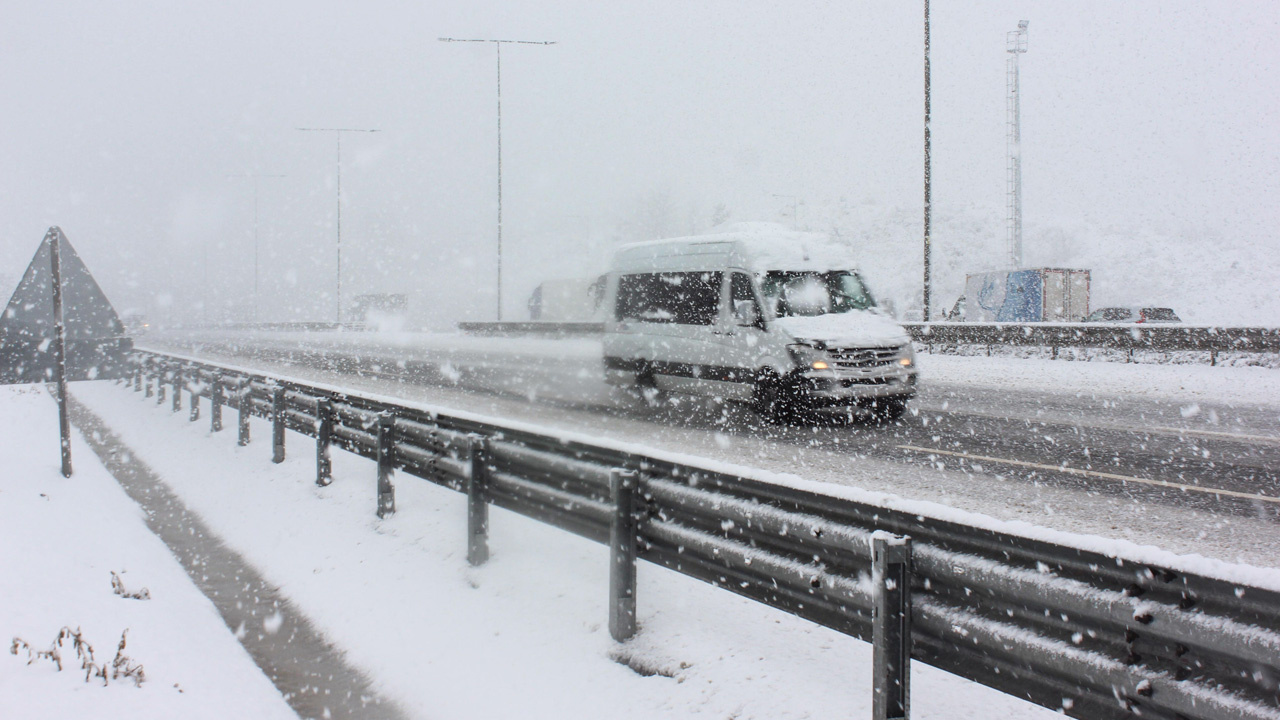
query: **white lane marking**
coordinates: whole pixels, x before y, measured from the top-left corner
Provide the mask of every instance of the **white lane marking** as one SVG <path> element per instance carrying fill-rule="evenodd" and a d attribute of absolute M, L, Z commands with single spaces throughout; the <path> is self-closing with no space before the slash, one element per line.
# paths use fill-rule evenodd
<path fill-rule="evenodd" d="M 1273 436 L 1250 435 L 1225 432 L 1171 427 L 1155 426 L 1149 430 L 1168 433 L 1201 435 L 1205 436 L 1240 440 L 1273 443 L 1280 443 L 1280 437 Z M 1133 432 L 1141 432 L 1139 429 Z"/>
<path fill-rule="evenodd" d="M 1280 498 L 1223 489 L 1216 489 L 1149 479 L 1060 466 L 1040 464 L 1017 460 L 977 455 L 954 451 L 908 445 L 898 445 L 897 448 L 917 452 L 961 457 L 973 460 L 1006 464 L 1074 475 L 1137 483 L 1216 495 L 1223 495 L 1280 504 Z"/>

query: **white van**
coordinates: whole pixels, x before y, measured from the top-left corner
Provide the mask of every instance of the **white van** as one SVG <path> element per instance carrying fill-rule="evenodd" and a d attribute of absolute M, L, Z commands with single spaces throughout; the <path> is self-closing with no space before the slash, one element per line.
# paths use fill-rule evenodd
<path fill-rule="evenodd" d="M 791 231 L 771 223 L 742 223 L 723 227 L 707 235 L 637 243 L 619 247 L 607 278 L 603 304 L 605 317 L 603 345 L 606 377 L 610 383 L 638 388 L 697 394 L 750 402 L 759 413 L 776 420 L 810 416 L 817 411 L 863 409 L 885 419 L 902 415 L 918 384 L 913 348 L 905 329 L 880 310 L 855 269 L 851 251 L 822 234 Z"/>

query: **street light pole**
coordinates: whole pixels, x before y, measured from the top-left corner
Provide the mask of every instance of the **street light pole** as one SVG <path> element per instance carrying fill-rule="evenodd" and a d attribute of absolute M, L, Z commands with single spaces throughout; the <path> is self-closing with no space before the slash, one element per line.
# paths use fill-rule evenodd
<path fill-rule="evenodd" d="M 336 295 L 335 299 L 336 311 L 335 316 L 338 323 L 342 323 L 342 270 L 341 209 L 342 196 L 341 171 L 341 134 L 345 132 L 359 132 L 370 133 L 379 132 L 379 129 L 333 128 L 296 128 L 301 131 L 324 132 L 333 132 L 336 140 L 337 194 L 337 204 L 336 227 L 337 236 L 336 253 Z"/>
<path fill-rule="evenodd" d="M 495 39 L 465 39 L 441 37 L 437 39 L 442 42 L 463 42 L 490 43 L 495 46 L 497 67 L 497 318 L 500 323 L 502 319 L 502 237 L 503 225 L 502 202 L 503 193 L 502 184 L 502 150 L 501 93 L 501 45 L 506 44 L 537 45 L 554 45 L 556 41 L 501 40 Z"/>
<path fill-rule="evenodd" d="M 923 220 L 923 322 L 929 322 L 931 318 L 931 126 L 931 78 L 930 55 L 930 23 L 929 0 L 924 0 L 924 197 Z"/>
<path fill-rule="evenodd" d="M 1020 81 L 1019 56 L 1027 52 L 1028 20 L 1019 21 L 1018 30 L 1007 33 L 1007 51 L 1009 55 L 1007 63 L 1007 146 L 1008 157 L 1007 168 L 1008 247 L 1011 266 L 1015 269 L 1022 267 L 1022 187 L 1020 121 Z"/>
<path fill-rule="evenodd" d="M 227 178 L 252 178 L 253 182 L 254 212 L 254 220 L 253 224 L 254 232 L 254 250 L 253 299 L 252 318 L 255 323 L 258 319 L 258 313 L 260 305 L 259 298 L 259 204 L 258 196 L 260 178 L 285 178 L 285 175 L 247 173 L 239 175 L 228 175 Z"/>

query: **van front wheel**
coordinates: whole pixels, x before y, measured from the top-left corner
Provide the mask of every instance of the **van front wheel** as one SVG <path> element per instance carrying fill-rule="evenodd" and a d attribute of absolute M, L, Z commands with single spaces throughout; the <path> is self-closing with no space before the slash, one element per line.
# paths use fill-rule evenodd
<path fill-rule="evenodd" d="M 884 423 L 891 423 L 900 419 L 905 413 L 907 409 L 907 398 L 892 397 L 890 398 L 881 398 L 876 400 L 871 407 L 872 416 L 877 422 Z"/>

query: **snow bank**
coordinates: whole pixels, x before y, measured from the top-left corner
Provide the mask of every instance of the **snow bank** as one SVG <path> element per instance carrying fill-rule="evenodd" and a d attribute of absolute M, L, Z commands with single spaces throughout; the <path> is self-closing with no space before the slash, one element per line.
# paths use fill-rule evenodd
<path fill-rule="evenodd" d="M 0 715 L 8 719 L 45 718 L 157 719 L 249 717 L 267 719 L 297 718 L 162 543 L 145 526 L 142 514 L 74 431 L 72 447 L 75 473 L 69 480 L 60 475 L 56 406 L 41 386 L 0 386 L 0 456 L 5 460 L 0 476 L 0 639 L 21 638 L 37 650 L 47 650 L 62 626 L 79 631 L 92 646 L 97 664 L 110 664 L 123 631 L 128 630 L 125 654 L 142 665 L 147 680 L 139 687 L 121 678 L 104 687 L 100 679 L 88 683 L 69 641 L 62 648 L 64 672 L 44 658 L 28 666 L 26 651 L 0 653 Z M 112 572 L 117 573 L 128 593 L 147 589 L 150 600 L 129 599 L 112 593 Z"/>

